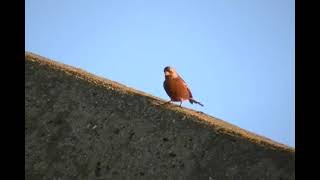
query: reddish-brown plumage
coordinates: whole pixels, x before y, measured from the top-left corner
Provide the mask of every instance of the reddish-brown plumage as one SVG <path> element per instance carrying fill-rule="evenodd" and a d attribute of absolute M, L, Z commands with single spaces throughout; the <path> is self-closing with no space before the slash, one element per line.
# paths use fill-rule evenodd
<path fill-rule="evenodd" d="M 163 84 L 165 90 L 168 95 L 171 99 L 171 101 L 179 101 L 181 107 L 182 101 L 184 101 L 189 100 L 189 101 L 191 104 L 196 103 L 202 106 L 203 106 L 201 103 L 193 99 L 192 94 L 190 90 L 185 82 L 179 75 L 175 70 L 174 68 L 167 66 L 164 70 L 165 76 L 165 80 Z"/>

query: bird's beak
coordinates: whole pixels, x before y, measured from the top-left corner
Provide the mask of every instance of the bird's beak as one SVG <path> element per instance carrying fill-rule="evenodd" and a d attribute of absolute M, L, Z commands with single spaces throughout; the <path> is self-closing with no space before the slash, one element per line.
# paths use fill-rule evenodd
<path fill-rule="evenodd" d="M 171 74 L 167 71 L 165 71 L 165 76 L 167 76 Z"/>

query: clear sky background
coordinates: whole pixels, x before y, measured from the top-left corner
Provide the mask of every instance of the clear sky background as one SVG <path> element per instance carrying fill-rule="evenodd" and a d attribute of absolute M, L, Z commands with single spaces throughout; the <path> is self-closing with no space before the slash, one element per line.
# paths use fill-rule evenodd
<path fill-rule="evenodd" d="M 85 70 L 96 75 L 119 82 L 131 87 L 164 99 L 169 100 L 163 88 L 164 75 L 163 70 L 166 65 L 173 66 L 188 84 L 195 99 L 203 103 L 204 107 L 184 102 L 183 106 L 204 112 L 250 131 L 264 136 L 293 147 L 295 146 L 295 98 L 294 80 L 295 46 L 295 10 L 294 0 L 26 0 L 25 33 L 25 44 L 26 50 Z"/>

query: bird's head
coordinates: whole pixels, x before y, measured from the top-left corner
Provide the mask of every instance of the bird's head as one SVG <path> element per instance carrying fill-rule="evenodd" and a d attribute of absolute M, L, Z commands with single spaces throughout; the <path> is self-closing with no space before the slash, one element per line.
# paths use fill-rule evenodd
<path fill-rule="evenodd" d="M 168 66 L 164 68 L 164 71 L 165 77 L 175 78 L 179 76 L 178 75 L 176 71 L 173 67 Z"/>

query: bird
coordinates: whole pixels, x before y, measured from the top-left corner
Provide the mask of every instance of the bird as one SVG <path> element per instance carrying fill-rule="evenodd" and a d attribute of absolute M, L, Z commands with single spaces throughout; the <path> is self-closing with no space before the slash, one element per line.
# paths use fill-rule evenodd
<path fill-rule="evenodd" d="M 192 104 L 195 103 L 200 105 L 203 106 L 203 104 L 194 99 L 190 90 L 187 84 L 186 83 L 177 72 L 174 67 L 167 66 L 164 68 L 165 80 L 163 83 L 163 86 L 167 94 L 170 98 L 170 101 L 169 101 L 165 103 L 170 103 L 171 101 L 180 102 L 180 104 L 179 106 L 181 107 L 183 101 L 185 101 L 190 100 L 188 101 Z"/>

